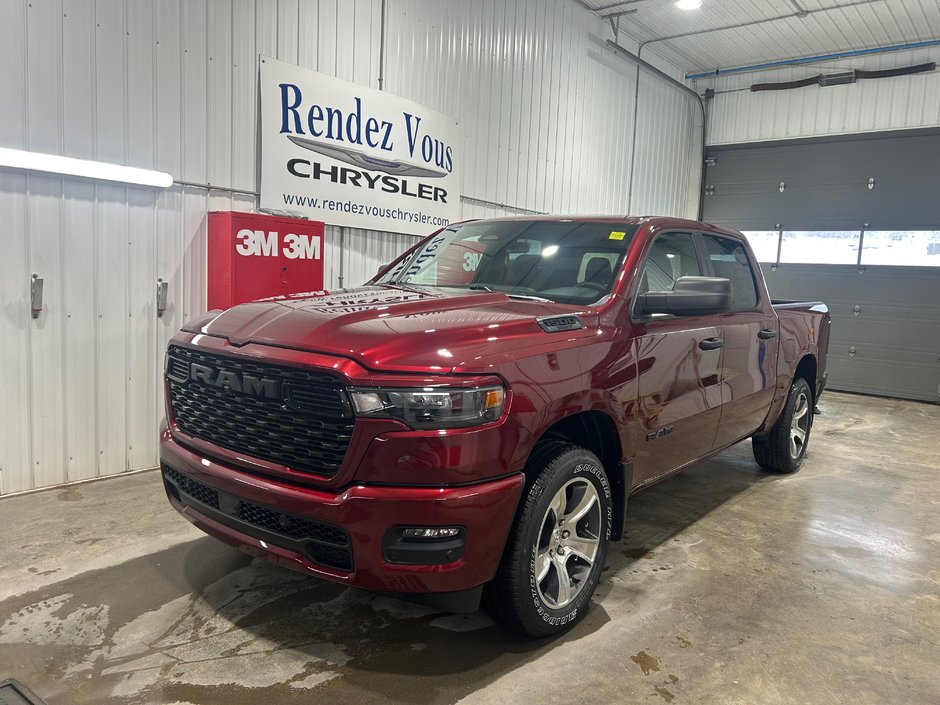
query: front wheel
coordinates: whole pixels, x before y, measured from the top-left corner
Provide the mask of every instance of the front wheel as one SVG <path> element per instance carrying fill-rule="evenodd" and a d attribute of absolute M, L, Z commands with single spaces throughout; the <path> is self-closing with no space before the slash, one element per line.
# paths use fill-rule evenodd
<path fill-rule="evenodd" d="M 609 480 L 599 459 L 589 451 L 566 443 L 551 441 L 536 449 L 526 470 L 530 479 L 496 576 L 488 588 L 487 603 L 498 618 L 512 628 L 530 636 L 541 637 L 557 633 L 571 626 L 582 617 L 597 586 L 605 563 L 612 526 L 612 500 Z"/>
<path fill-rule="evenodd" d="M 812 393 L 805 379 L 797 378 L 792 385 L 785 405 L 776 423 L 765 438 L 752 438 L 752 448 L 755 459 L 764 469 L 779 473 L 792 473 L 799 469 L 805 457 L 813 421 L 813 410 Z"/>

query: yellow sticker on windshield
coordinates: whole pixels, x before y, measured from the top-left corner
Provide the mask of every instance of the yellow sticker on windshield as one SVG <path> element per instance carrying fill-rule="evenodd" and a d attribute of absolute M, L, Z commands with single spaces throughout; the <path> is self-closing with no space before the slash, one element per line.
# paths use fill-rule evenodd
<path fill-rule="evenodd" d="M 625 237 L 625 232 L 616 231 L 612 231 L 609 236 L 609 240 L 623 240 Z"/>

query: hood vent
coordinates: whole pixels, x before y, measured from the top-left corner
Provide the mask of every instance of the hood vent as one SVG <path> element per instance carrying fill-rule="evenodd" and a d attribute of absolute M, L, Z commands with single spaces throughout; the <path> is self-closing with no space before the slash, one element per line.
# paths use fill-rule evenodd
<path fill-rule="evenodd" d="M 577 316 L 571 315 L 554 316 L 538 318 L 537 322 L 544 331 L 550 333 L 562 332 L 583 329 L 584 325 L 583 321 Z"/>

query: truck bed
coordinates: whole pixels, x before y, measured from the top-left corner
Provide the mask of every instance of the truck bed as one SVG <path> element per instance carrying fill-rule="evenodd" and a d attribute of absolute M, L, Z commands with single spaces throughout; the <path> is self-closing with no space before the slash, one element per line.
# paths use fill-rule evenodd
<path fill-rule="evenodd" d="M 771 302 L 773 307 L 778 310 L 787 310 L 789 309 L 811 311 L 820 313 L 824 313 L 828 312 L 828 308 L 824 302 L 820 301 L 806 301 L 777 299 L 772 299 Z"/>

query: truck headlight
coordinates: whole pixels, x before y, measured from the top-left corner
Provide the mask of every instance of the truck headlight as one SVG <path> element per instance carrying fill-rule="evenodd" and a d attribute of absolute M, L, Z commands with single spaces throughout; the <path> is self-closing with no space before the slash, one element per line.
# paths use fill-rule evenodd
<path fill-rule="evenodd" d="M 356 414 L 360 416 L 398 419 L 414 429 L 442 429 L 474 426 L 491 422 L 499 418 L 505 401 L 505 390 L 501 385 L 467 389 L 443 388 L 401 389 L 379 388 L 350 390 L 350 395 Z"/>

